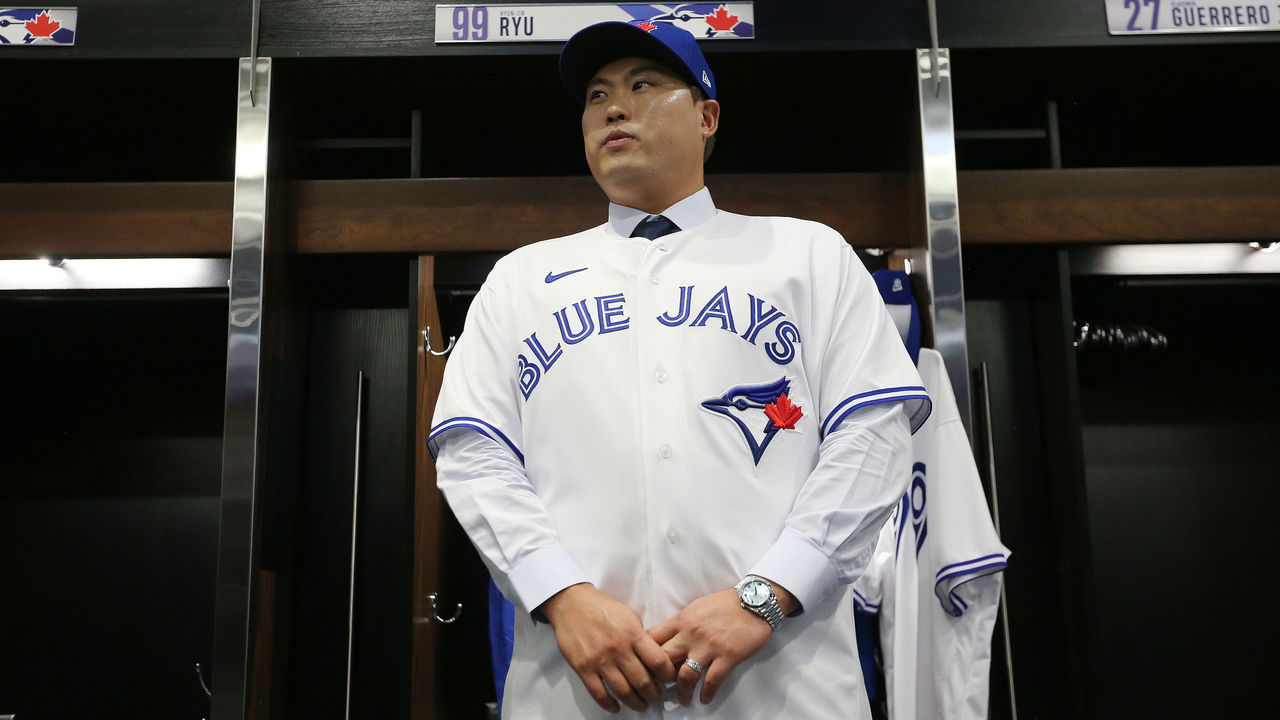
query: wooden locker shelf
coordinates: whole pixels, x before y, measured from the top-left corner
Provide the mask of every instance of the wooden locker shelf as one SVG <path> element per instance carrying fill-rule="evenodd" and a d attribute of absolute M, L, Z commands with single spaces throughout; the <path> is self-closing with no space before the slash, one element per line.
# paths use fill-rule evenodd
<path fill-rule="evenodd" d="M 959 172 L 961 232 L 965 245 L 996 244 L 1271 241 L 1280 237 L 1280 166 L 1249 167 L 1139 168 L 977 171 Z M 301 253 L 393 253 L 420 254 L 473 251 L 507 251 L 544 238 L 575 232 L 602 222 L 605 200 L 590 177 L 345 180 L 299 180 L 291 186 L 290 240 Z M 232 184 L 211 183 L 86 183 L 0 184 L 0 205 L 8 209 L 0 257 L 78 256 L 123 257 L 229 254 Z M 711 175 L 708 180 L 721 208 L 760 215 L 785 214 L 815 219 L 839 230 L 855 247 L 909 247 L 910 176 L 902 173 Z"/>

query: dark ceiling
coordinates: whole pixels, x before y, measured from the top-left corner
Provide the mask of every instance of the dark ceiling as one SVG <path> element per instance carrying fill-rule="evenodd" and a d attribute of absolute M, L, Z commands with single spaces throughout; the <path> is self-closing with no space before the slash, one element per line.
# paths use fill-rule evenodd
<path fill-rule="evenodd" d="M 952 59 L 957 130 L 1046 129 L 1048 100 L 1056 101 L 1064 167 L 1280 165 L 1280 148 L 1267 87 L 1274 87 L 1275 43 L 1138 47 L 956 50 Z M 308 178 L 409 177 L 409 148 L 332 148 L 332 140 L 409 138 L 412 111 L 422 110 L 422 173 L 423 177 L 583 175 L 577 105 L 561 92 L 553 56 L 490 56 L 466 57 L 278 59 L 273 77 L 272 122 L 286 140 L 291 175 Z M 233 172 L 236 88 L 236 60 L 37 60 L 11 59 L 0 66 L 10 98 L 0 116 L 0 131 L 7 140 L 0 182 L 229 180 Z M 900 51 L 709 54 L 721 84 L 722 123 L 711 173 L 899 171 L 911 168 L 915 151 L 913 53 Z M 1047 138 L 964 139 L 957 146 L 959 169 L 1030 168 L 1050 166 Z"/>

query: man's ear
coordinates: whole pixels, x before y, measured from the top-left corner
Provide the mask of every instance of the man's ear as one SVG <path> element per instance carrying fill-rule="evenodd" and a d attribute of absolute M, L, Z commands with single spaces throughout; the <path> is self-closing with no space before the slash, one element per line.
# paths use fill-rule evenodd
<path fill-rule="evenodd" d="M 718 124 L 720 112 L 720 106 L 716 100 L 709 99 L 700 101 L 699 113 L 701 118 L 702 134 L 705 139 L 715 134 L 718 128 Z"/>

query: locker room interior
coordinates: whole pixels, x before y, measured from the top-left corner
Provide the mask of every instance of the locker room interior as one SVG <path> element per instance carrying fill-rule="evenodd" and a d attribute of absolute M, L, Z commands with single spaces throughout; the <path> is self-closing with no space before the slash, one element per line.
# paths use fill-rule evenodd
<path fill-rule="evenodd" d="M 0 538 L 0 717 L 487 719 L 494 692 L 489 661 L 486 571 L 437 493 L 423 437 L 449 345 L 490 266 L 512 248 L 601 222 L 605 199 L 586 174 L 576 105 L 558 86 L 555 43 L 435 45 L 433 3 L 261 1 L 257 55 L 272 59 L 257 90 L 270 106 L 261 242 L 233 244 L 237 153 L 245 153 L 242 59 L 252 55 L 251 3 L 217 0 L 194 12 L 154 0 L 82 4 L 75 48 L 0 47 L 4 157 L 0 162 Z M 817 218 L 844 232 L 871 270 L 909 260 L 922 309 L 941 287 L 961 287 L 962 318 L 928 317 L 927 329 L 946 328 L 965 365 L 951 379 L 965 394 L 978 467 L 998 498 L 1008 609 L 992 642 L 990 718 L 1255 717 L 1272 708 L 1266 659 L 1280 639 L 1264 593 L 1265 555 L 1280 539 L 1266 511 L 1280 503 L 1275 341 L 1280 275 L 1280 147 L 1273 119 L 1278 32 L 1109 36 L 1102 2 L 936 3 L 939 46 L 948 48 L 961 249 L 951 259 L 930 257 L 916 49 L 931 47 L 928 1 L 812 4 L 822 23 L 780 0 L 755 0 L 759 40 L 706 44 L 725 108 L 707 183 L 722 208 Z M 247 260 L 264 268 L 262 284 L 245 294 L 234 268 Z"/>

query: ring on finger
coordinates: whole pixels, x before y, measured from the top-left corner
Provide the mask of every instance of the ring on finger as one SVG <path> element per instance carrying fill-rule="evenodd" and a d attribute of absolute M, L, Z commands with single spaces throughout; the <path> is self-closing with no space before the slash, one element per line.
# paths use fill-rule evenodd
<path fill-rule="evenodd" d="M 704 666 L 691 658 L 686 658 L 683 664 L 687 667 L 698 673 L 701 676 L 704 672 Z"/>

